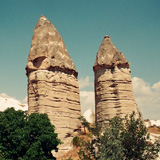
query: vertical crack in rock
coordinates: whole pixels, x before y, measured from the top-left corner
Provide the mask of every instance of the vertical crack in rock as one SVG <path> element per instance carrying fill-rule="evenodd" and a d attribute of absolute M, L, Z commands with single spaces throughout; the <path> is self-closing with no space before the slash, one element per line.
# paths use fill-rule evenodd
<path fill-rule="evenodd" d="M 96 60 L 94 65 L 93 68 L 95 75 L 95 103 L 96 121 L 99 122 L 103 122 L 107 123 L 108 119 L 112 118 L 117 115 L 121 117 L 122 118 L 126 116 L 127 114 L 131 114 L 133 111 L 135 112 L 137 117 L 141 116 L 141 115 L 137 106 L 135 102 L 133 93 L 131 77 L 130 74 L 129 63 L 126 59 L 123 53 L 119 52 L 115 46 L 113 44 L 109 36 L 105 36 L 102 42 L 96 57 Z"/>
<path fill-rule="evenodd" d="M 63 143 L 63 144 L 59 146 L 60 149 L 58 153 L 58 157 L 60 156 L 72 148 L 71 143 L 72 139 L 77 133 L 75 132 L 80 125 L 78 118 L 80 115 L 81 110 L 80 107 L 80 101 L 78 80 L 77 79 L 78 73 L 72 60 L 68 53 L 64 43 L 60 35 L 56 29 L 46 17 L 41 16 L 37 23 L 33 34 L 31 47 L 26 67 L 26 74 L 28 77 L 28 96 L 29 114 L 34 112 L 41 113 L 47 113 L 52 123 L 55 127 L 55 131 Z"/>

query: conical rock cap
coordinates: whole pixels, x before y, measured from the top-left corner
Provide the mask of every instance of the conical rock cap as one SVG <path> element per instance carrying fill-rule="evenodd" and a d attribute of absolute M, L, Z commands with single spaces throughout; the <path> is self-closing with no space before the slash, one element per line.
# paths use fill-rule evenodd
<path fill-rule="evenodd" d="M 107 68 L 110 68 L 116 66 L 124 66 L 128 68 L 129 68 L 129 63 L 123 54 L 124 53 L 119 52 L 117 48 L 114 45 L 111 40 L 109 36 L 105 36 L 102 42 L 96 57 L 96 60 L 94 66 L 93 65 L 94 71 L 97 67 L 104 66 Z"/>
<path fill-rule="evenodd" d="M 35 27 L 32 39 L 31 49 L 30 50 L 27 64 L 26 69 L 27 75 L 31 72 L 37 70 L 54 70 L 54 69 L 67 72 L 72 73 L 77 77 L 78 73 L 74 64 L 70 56 L 69 55 L 62 38 L 55 27 L 53 25 L 46 17 L 42 15 L 38 21 Z"/>

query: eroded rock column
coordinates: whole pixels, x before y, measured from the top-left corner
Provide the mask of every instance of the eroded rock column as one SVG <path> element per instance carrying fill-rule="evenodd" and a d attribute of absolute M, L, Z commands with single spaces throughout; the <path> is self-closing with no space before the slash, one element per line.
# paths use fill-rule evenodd
<path fill-rule="evenodd" d="M 62 39 L 60 35 L 56 29 L 46 17 L 41 16 L 35 27 L 32 39 L 32 43 L 30 51 L 26 68 L 26 73 L 28 77 L 28 97 L 29 113 L 47 113 L 52 123 L 55 127 L 55 131 L 63 143 L 63 144 L 59 146 L 60 150 L 58 156 L 63 154 L 72 148 L 71 142 L 73 138 L 77 133 L 76 131 L 80 125 L 78 118 L 81 115 L 79 89 L 78 81 L 77 79 L 78 73 L 72 60 L 69 55 Z"/>
<path fill-rule="evenodd" d="M 129 63 L 126 59 L 123 53 L 119 52 L 115 46 L 113 44 L 109 36 L 105 36 L 98 51 L 95 63 L 93 69 L 94 69 L 95 77 L 95 109 L 96 121 L 99 122 L 103 122 L 107 123 L 108 119 L 115 117 L 113 116 L 119 116 L 122 118 L 126 116 L 127 114 L 131 114 L 134 111 L 136 114 L 136 116 L 140 116 L 140 113 L 134 99 L 134 96 L 132 86 L 132 82 L 130 74 Z"/>

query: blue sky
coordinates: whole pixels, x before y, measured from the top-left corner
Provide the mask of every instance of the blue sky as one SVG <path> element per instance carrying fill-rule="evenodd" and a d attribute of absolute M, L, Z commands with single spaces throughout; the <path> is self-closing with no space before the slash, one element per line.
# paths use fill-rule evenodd
<path fill-rule="evenodd" d="M 12 0 L 0 0 L 0 93 L 5 93 L 22 101 L 27 94 L 27 78 L 25 75 L 25 68 L 31 44 L 33 30 L 40 16 L 43 15 L 47 17 L 57 29 L 62 37 L 69 53 L 74 62 L 79 73 L 79 78 L 82 84 L 81 91 L 85 91 L 91 93 L 93 92 L 93 84 L 94 76 L 92 67 L 94 63 L 98 49 L 105 35 L 109 35 L 119 51 L 123 52 L 127 59 L 131 65 L 132 77 L 137 77 L 140 79 L 134 79 L 134 84 L 143 83 L 144 87 L 149 88 L 151 92 L 147 95 L 151 98 L 152 94 L 156 98 L 160 96 L 160 84 L 158 83 L 160 80 L 160 30 L 160 0 L 154 0 L 91 0 Z M 160 112 L 158 107 L 160 100 L 158 101 L 152 99 L 148 105 L 139 103 L 145 118 L 158 119 Z M 135 87 L 134 86 L 136 99 L 139 95 L 139 89 L 142 93 L 141 87 Z M 144 90 L 143 101 L 144 97 L 148 90 Z M 156 101 L 155 108 L 153 101 Z"/>

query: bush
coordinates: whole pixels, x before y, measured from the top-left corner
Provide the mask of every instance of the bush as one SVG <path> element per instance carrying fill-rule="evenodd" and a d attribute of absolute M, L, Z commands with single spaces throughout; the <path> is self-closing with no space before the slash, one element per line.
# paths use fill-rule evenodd
<path fill-rule="evenodd" d="M 158 155 L 158 154 L 160 147 L 159 143 L 157 141 L 153 144 L 152 144 L 148 141 L 149 139 L 149 135 L 145 126 L 143 122 L 140 118 L 136 119 L 134 113 L 129 116 L 130 117 L 127 116 L 123 119 L 120 118 L 116 116 L 108 121 L 108 124 L 95 124 L 93 128 L 89 126 L 86 126 L 90 132 L 91 133 L 87 135 L 91 138 L 89 139 L 90 140 L 79 137 L 81 138 L 77 141 L 80 142 L 76 145 L 80 147 L 80 149 L 78 153 L 81 160 L 92 160 L 96 159 L 101 160 L 140 160 L 138 159 L 143 160 L 155 159 Z M 85 122 L 86 124 L 86 119 Z"/>
<path fill-rule="evenodd" d="M 15 111 L 14 108 L 10 108 L 3 112 L 0 112 L 0 145 L 1 157 L 8 160 L 44 160 L 55 159 L 52 154 L 51 151 L 53 150 L 58 151 L 57 147 L 60 143 L 60 141 L 57 137 L 57 133 L 54 133 L 55 130 L 48 117 L 47 114 L 43 114 L 33 113 L 29 115 L 28 116 L 27 112 L 21 111 Z"/>

